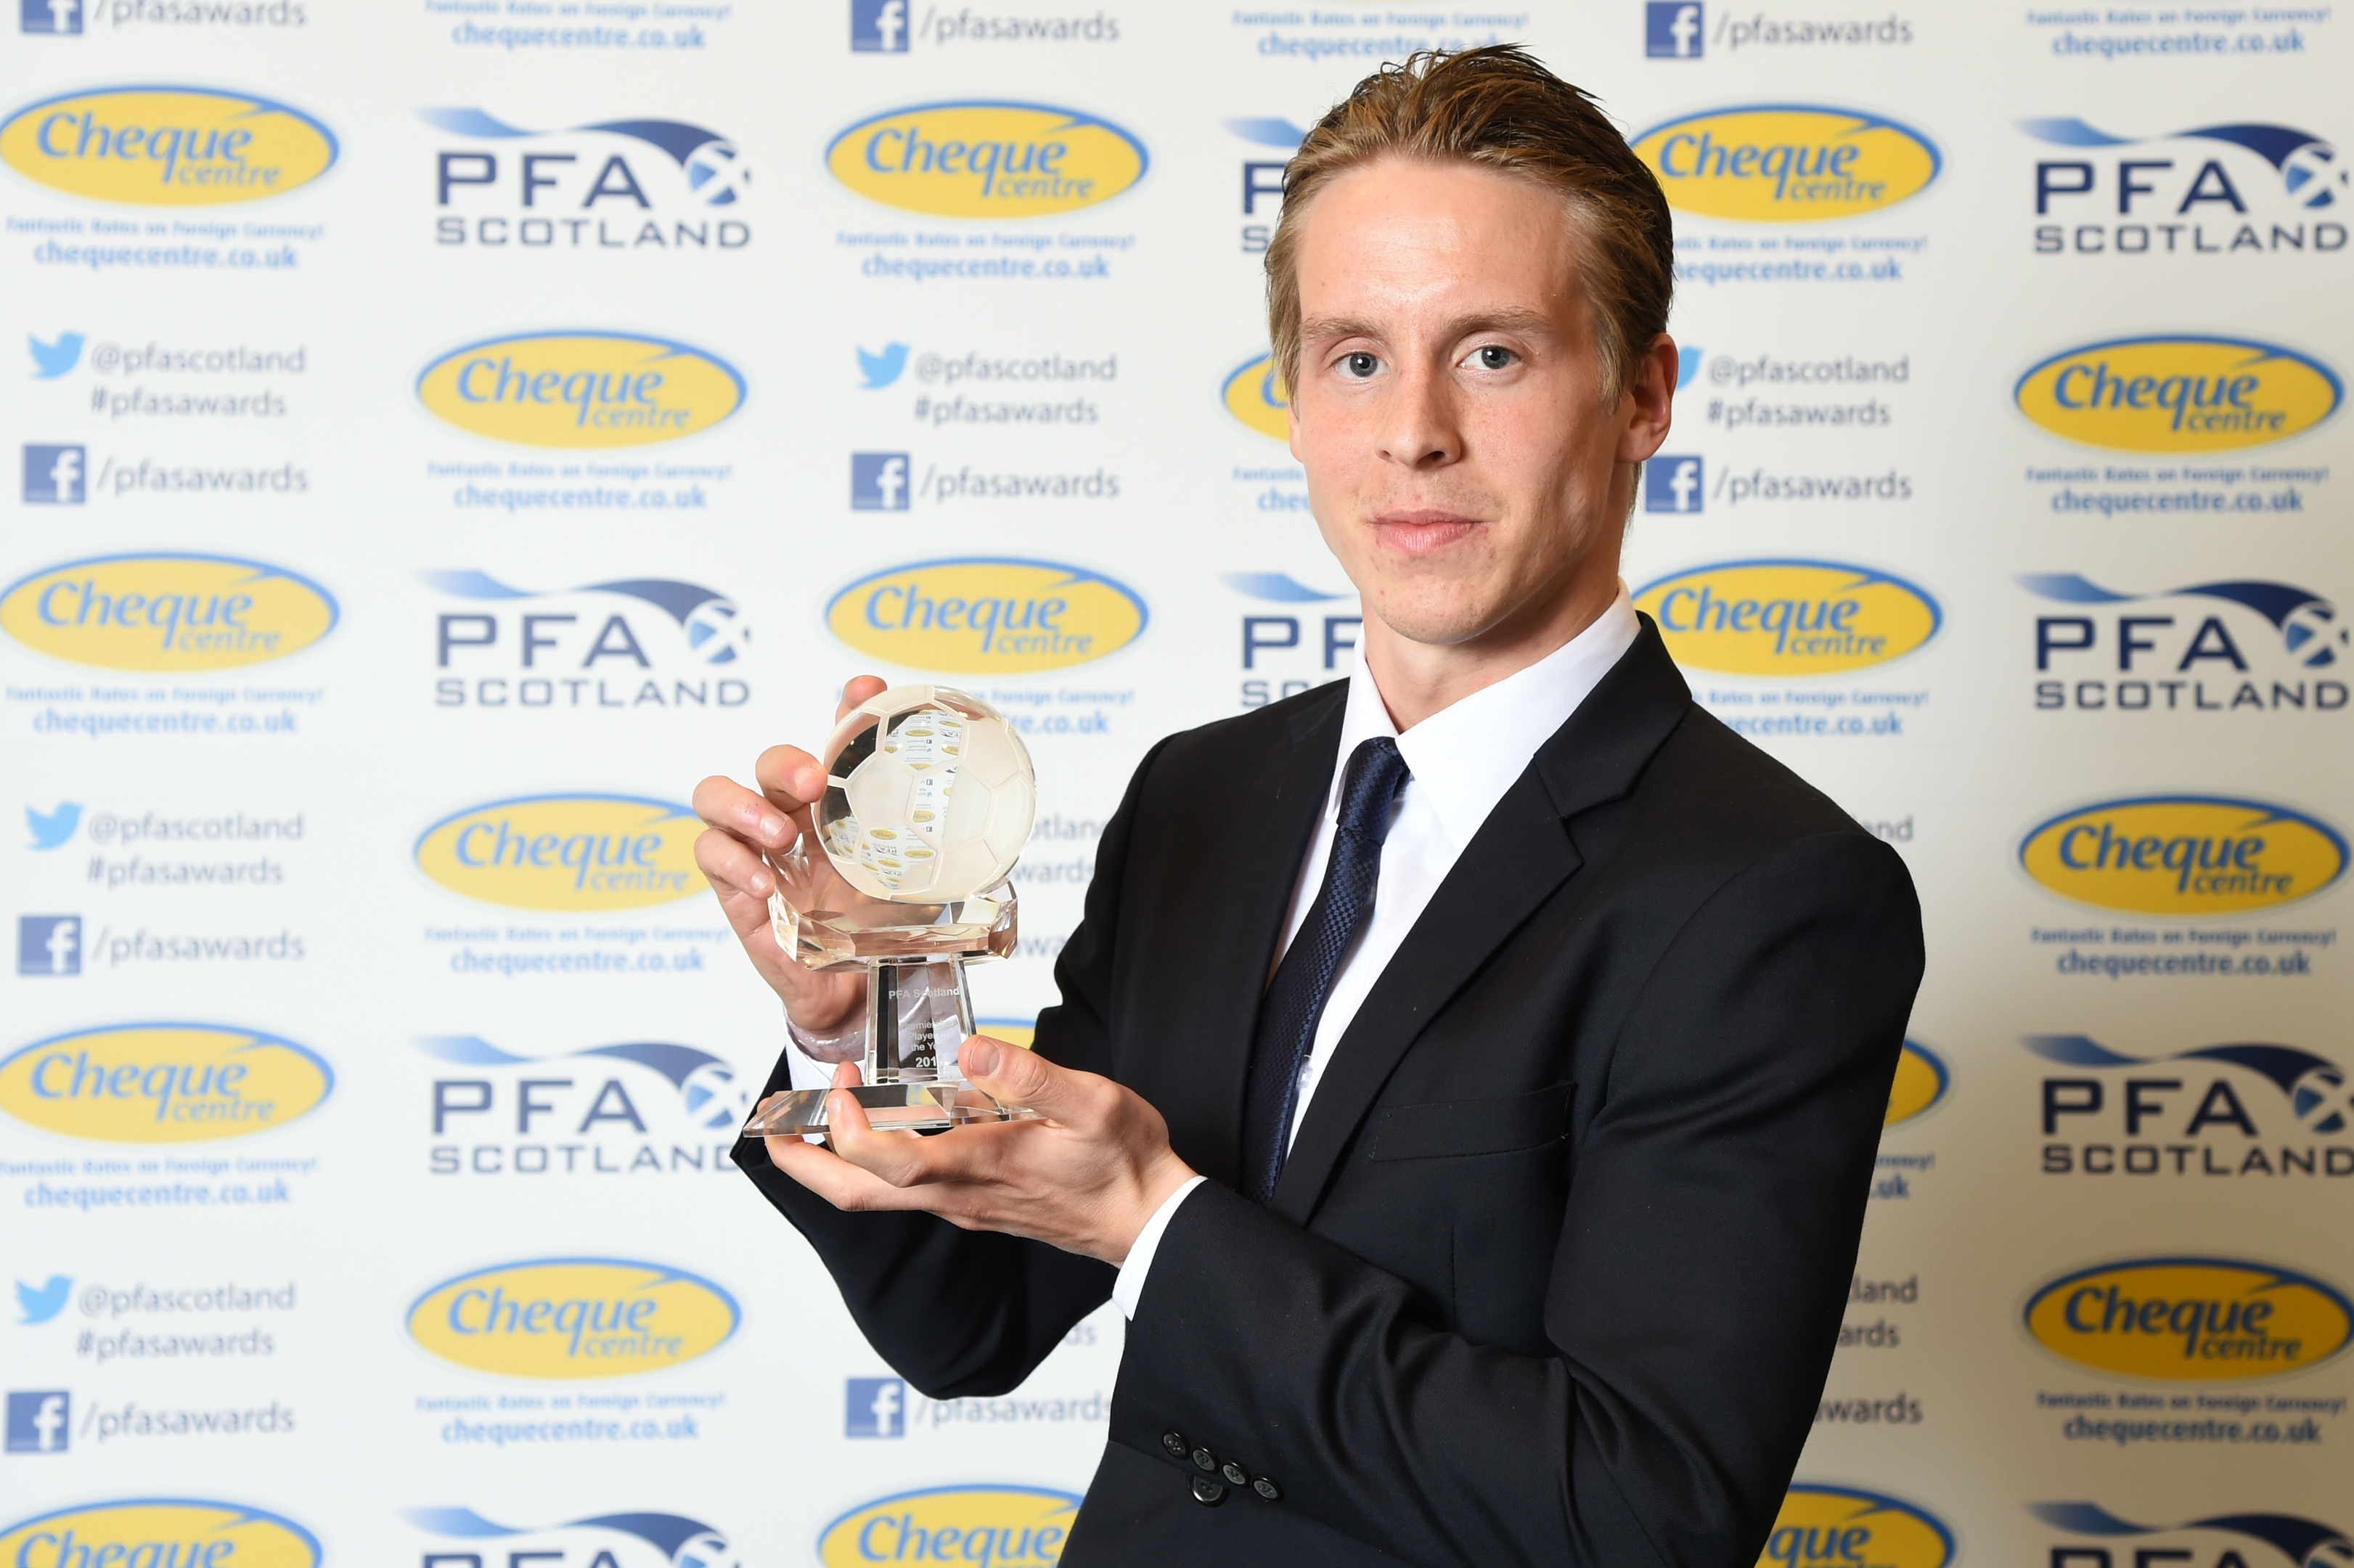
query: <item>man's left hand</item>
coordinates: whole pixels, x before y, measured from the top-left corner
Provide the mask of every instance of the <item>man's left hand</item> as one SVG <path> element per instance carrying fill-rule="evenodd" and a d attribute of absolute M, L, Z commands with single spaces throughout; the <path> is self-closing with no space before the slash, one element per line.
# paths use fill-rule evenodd
<path fill-rule="evenodd" d="M 1002 1103 L 1038 1111 L 1043 1118 L 970 1124 L 935 1136 L 874 1129 L 852 1095 L 832 1093 L 826 1105 L 828 1149 L 793 1137 L 769 1137 L 765 1144 L 772 1165 L 843 1211 L 917 1210 L 935 1213 L 963 1228 L 1005 1232 L 1119 1266 L 1151 1214 L 1195 1172 L 1173 1153 L 1161 1114 L 1135 1092 L 1106 1077 L 1057 1066 L 1033 1053 L 979 1034 L 960 1048 L 960 1065 L 967 1079 Z M 858 1066 L 844 1063 L 835 1075 L 837 1091 L 858 1084 Z"/>

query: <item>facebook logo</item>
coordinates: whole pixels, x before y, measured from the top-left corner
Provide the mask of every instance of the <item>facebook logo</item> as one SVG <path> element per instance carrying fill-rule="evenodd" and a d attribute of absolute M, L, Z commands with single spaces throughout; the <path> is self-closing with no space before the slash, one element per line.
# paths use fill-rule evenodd
<path fill-rule="evenodd" d="M 1646 512 L 1686 514 L 1698 513 L 1703 509 L 1703 461 L 1700 456 L 1654 456 L 1646 461 L 1643 485 Z"/>
<path fill-rule="evenodd" d="M 83 504 L 87 500 L 86 448 L 79 444 L 48 444 L 27 443 L 24 446 L 24 501 L 35 504 Z"/>
<path fill-rule="evenodd" d="M 906 1396 L 904 1382 L 897 1378 L 853 1378 L 847 1380 L 845 1436 L 852 1438 L 872 1437 L 895 1438 L 906 1436 Z"/>
<path fill-rule="evenodd" d="M 19 974 L 27 976 L 73 976 L 81 973 L 80 916 L 69 915 L 48 916 L 32 915 L 19 916 Z"/>
<path fill-rule="evenodd" d="M 69 1435 L 69 1394 L 65 1391 L 10 1391 L 6 1395 L 5 1452 L 12 1453 L 59 1453 L 68 1450 Z"/>
<path fill-rule="evenodd" d="M 1646 0 L 1646 54 L 1648 58 L 1687 59 L 1702 58 L 1703 51 L 1703 6 L 1695 0 Z"/>
<path fill-rule="evenodd" d="M 851 503 L 854 510 L 895 511 L 907 510 L 909 505 L 909 456 L 904 452 L 855 452 L 852 453 Z"/>
<path fill-rule="evenodd" d="M 21 31 L 27 34 L 80 35 L 83 33 L 83 0 L 21 0 Z"/>
<path fill-rule="evenodd" d="M 909 47 L 907 0 L 851 0 L 851 48 L 855 52 L 907 53 Z"/>

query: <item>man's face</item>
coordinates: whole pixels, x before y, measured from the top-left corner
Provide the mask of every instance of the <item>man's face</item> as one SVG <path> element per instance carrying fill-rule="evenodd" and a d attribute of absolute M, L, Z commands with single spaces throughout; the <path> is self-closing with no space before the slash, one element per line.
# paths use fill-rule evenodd
<path fill-rule="evenodd" d="M 1337 177 L 1313 197 L 1297 256 L 1303 337 L 1298 384 L 1289 388 L 1292 450 L 1304 466 L 1319 528 L 1375 617 L 1413 642 L 1455 645 L 1542 612 L 1568 591 L 1572 577 L 1605 571 L 1613 584 L 1632 469 L 1666 435 L 1662 400 L 1655 430 L 1628 397 L 1605 401 L 1605 376 L 1579 265 L 1580 246 L 1561 197 L 1533 184 L 1465 164 L 1385 159 Z"/>

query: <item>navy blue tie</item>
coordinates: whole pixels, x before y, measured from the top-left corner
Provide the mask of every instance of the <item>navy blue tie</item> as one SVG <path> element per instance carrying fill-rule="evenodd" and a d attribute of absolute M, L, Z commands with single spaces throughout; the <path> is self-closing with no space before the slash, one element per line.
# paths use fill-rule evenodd
<path fill-rule="evenodd" d="M 1373 912 L 1383 844 L 1389 830 L 1392 807 L 1410 772 L 1393 738 L 1378 737 L 1363 741 L 1351 756 L 1343 783 L 1338 821 L 1323 885 L 1282 959 L 1263 1000 L 1246 1095 L 1241 1150 L 1244 1193 L 1264 1205 L 1270 1202 L 1285 1160 L 1300 1079 L 1336 976 Z"/>

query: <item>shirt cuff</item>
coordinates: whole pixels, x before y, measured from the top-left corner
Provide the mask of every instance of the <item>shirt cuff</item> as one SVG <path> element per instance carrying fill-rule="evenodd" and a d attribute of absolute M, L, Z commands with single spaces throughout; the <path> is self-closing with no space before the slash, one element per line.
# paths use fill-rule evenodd
<path fill-rule="evenodd" d="M 1178 1207 L 1206 1178 L 1197 1174 L 1187 1181 L 1155 1211 L 1138 1234 L 1116 1277 L 1111 1295 L 1124 1319 L 1132 1319 L 1138 1308 L 1150 1267 L 1159 1243 Z"/>

